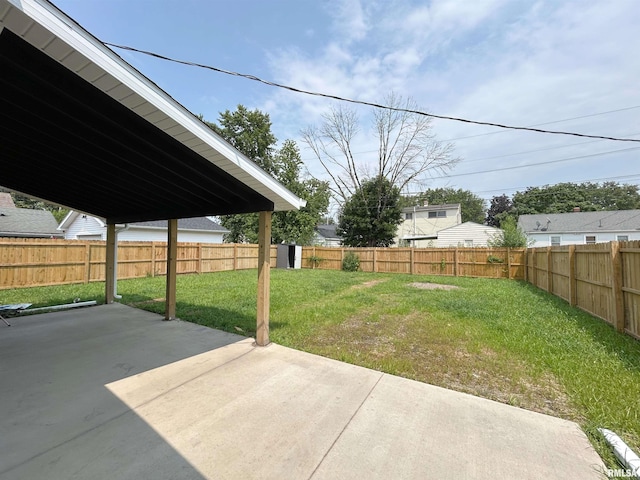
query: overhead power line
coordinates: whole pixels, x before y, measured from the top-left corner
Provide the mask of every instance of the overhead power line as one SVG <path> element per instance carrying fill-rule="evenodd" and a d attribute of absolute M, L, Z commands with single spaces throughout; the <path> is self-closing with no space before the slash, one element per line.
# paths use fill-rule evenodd
<path fill-rule="evenodd" d="M 630 148 L 622 149 L 578 156 L 555 160 L 522 165 L 505 167 L 480 171 L 476 171 L 472 172 L 455 174 L 448 174 L 437 177 L 432 177 L 433 180 L 444 178 L 458 177 L 463 176 L 496 172 L 530 167 L 558 163 L 580 159 L 596 157 L 609 154 L 639 150 L 640 147 L 632 147 Z"/>
<path fill-rule="evenodd" d="M 262 79 L 254 75 L 235 72 L 204 64 L 176 59 L 152 52 L 131 47 L 104 42 L 105 45 L 116 48 L 143 54 L 163 60 L 181 64 L 210 70 L 228 75 L 235 76 L 262 83 L 271 86 L 288 90 L 294 92 L 309 95 L 327 98 L 344 102 L 369 106 L 377 108 L 420 115 L 443 120 L 447 120 L 471 124 L 489 126 L 505 129 L 550 134 L 563 135 L 626 142 L 635 142 L 640 143 L 640 139 L 624 138 L 600 135 L 593 135 L 574 132 L 549 130 L 530 127 L 513 126 L 504 124 L 473 120 L 457 117 L 433 114 L 417 110 L 389 106 L 366 101 L 356 100 L 329 94 L 309 91 Z"/>

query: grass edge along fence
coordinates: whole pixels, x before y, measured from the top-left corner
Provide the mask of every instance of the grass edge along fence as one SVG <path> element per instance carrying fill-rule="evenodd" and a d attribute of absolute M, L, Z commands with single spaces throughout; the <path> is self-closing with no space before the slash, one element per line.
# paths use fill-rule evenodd
<path fill-rule="evenodd" d="M 531 248 L 527 249 L 525 261 L 525 280 L 530 283 L 605 321 L 618 330 L 640 340 L 640 241 L 619 242 L 614 241 L 606 243 Z"/>
<path fill-rule="evenodd" d="M 351 252 L 357 255 L 360 261 L 359 269 L 364 272 L 387 273 L 400 273 L 422 275 L 438 275 L 495 278 L 524 279 L 524 263 L 525 249 L 494 248 L 478 247 L 472 248 L 462 247 L 440 248 L 354 248 L 332 247 L 306 247 L 302 247 L 302 267 L 332 270 L 340 270 L 346 253 Z"/>

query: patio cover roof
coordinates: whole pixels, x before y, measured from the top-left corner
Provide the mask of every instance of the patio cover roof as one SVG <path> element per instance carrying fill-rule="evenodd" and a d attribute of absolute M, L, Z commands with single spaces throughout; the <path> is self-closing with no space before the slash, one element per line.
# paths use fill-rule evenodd
<path fill-rule="evenodd" d="M 156 85 L 46 0 L 0 0 L 0 117 L 3 127 L 0 131 L 1 186 L 106 219 L 108 224 L 261 211 L 293 210 L 306 204 L 232 147 Z"/>

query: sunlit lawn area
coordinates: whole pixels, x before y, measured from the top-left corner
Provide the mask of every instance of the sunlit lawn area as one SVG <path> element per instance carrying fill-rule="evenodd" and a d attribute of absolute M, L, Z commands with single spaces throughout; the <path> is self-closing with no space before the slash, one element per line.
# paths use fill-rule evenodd
<path fill-rule="evenodd" d="M 603 322 L 523 282 L 504 280 L 355 273 L 315 270 L 273 270 L 271 292 L 271 340 L 280 344 L 394 374 L 576 421 L 582 425 L 601 455 L 612 465 L 612 459 L 595 428 L 605 427 L 617 432 L 636 452 L 640 452 L 640 342 L 618 333 Z M 179 276 L 177 314 L 181 319 L 249 336 L 255 333 L 257 275 L 255 270 Z M 102 300 L 104 283 L 0 291 L 0 303 L 33 302 L 34 306 L 67 303 L 76 298 Z M 164 277 L 119 281 L 119 292 L 124 303 L 159 313 L 163 313 Z M 416 288 L 415 282 L 453 285 L 460 288 L 449 290 Z"/>

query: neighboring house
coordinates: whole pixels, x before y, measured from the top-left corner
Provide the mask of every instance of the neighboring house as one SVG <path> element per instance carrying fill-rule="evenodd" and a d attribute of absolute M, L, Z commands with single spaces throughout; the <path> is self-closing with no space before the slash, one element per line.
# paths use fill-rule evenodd
<path fill-rule="evenodd" d="M 230 232 L 208 217 L 178 219 L 178 242 L 218 243 L 222 243 L 224 234 Z M 101 219 L 77 212 L 71 211 L 59 225 L 58 230 L 63 231 L 65 239 L 90 240 L 106 240 L 106 223 Z M 137 222 L 124 225 L 118 225 L 118 241 L 167 241 L 167 221 L 157 221 Z"/>
<path fill-rule="evenodd" d="M 316 226 L 314 238 L 313 237 L 312 244 L 316 246 L 334 247 L 338 247 L 342 245 L 342 238 L 336 233 L 337 225 L 333 224 L 320 224 Z"/>
<path fill-rule="evenodd" d="M 410 207 L 402 209 L 402 222 L 399 226 L 394 240 L 396 246 L 427 247 L 434 246 L 438 237 L 438 232 L 444 229 L 461 224 L 461 209 L 460 204 L 444 204 L 440 205 L 427 205 Z"/>
<path fill-rule="evenodd" d="M 488 246 L 488 241 L 493 238 L 502 231 L 498 228 L 480 224 L 469 221 L 464 223 L 438 231 L 437 234 L 437 239 L 435 243 L 437 247 L 486 247 Z"/>
<path fill-rule="evenodd" d="M 57 222 L 51 212 L 46 210 L 27 209 L 12 207 L 5 208 L 0 206 L 0 237 L 41 238 L 62 238 L 63 236 L 57 229 Z"/>
<path fill-rule="evenodd" d="M 615 241 L 623 241 L 640 240 L 640 210 L 620 210 L 618 211 L 607 211 L 585 212 L 576 211 L 569 213 L 520 215 L 518 225 L 529 238 L 535 242 L 530 246 L 537 247 L 574 244 L 588 244 Z"/>

